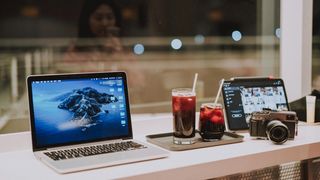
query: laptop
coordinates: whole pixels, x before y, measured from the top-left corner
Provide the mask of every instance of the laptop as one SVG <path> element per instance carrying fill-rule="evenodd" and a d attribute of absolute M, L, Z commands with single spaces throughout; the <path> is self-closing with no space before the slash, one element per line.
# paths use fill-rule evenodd
<path fill-rule="evenodd" d="M 66 173 L 89 169 L 152 159 L 163 158 L 169 156 L 168 152 L 158 147 L 138 141 L 133 139 L 126 74 L 123 72 L 105 72 L 101 73 L 64 74 L 56 75 L 39 75 L 29 76 L 27 80 L 32 140 L 33 151 L 35 156 L 47 165 L 59 173 Z"/>
<path fill-rule="evenodd" d="M 223 101 L 225 109 L 225 116 L 227 120 L 226 126 L 228 130 L 232 131 L 236 131 L 245 130 L 249 129 L 249 118 L 253 111 L 262 111 L 263 109 L 280 110 L 289 110 L 289 107 L 287 97 L 283 80 L 279 78 L 259 77 L 255 78 L 251 77 L 249 78 L 233 78 L 230 80 L 224 81 L 222 88 Z"/>

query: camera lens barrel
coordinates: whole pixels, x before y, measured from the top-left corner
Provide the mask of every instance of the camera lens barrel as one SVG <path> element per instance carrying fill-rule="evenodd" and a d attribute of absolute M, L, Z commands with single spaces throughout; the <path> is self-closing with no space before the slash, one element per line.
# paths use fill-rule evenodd
<path fill-rule="evenodd" d="M 289 134 L 289 130 L 287 126 L 280 121 L 278 120 L 272 120 L 267 124 L 266 131 L 267 137 L 276 144 L 282 144 L 288 140 Z"/>

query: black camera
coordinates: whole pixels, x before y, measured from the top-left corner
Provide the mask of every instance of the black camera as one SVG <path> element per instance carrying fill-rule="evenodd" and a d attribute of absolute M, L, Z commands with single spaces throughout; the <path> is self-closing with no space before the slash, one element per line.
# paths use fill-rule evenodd
<path fill-rule="evenodd" d="M 280 111 L 264 110 L 260 112 L 253 112 L 251 116 L 248 118 L 250 118 L 249 125 L 250 132 L 250 136 L 261 138 L 265 138 L 269 139 L 275 143 L 278 144 L 282 144 L 288 140 L 289 139 L 294 139 L 294 138 L 297 133 L 297 127 L 298 119 L 296 113 L 292 111 Z"/>

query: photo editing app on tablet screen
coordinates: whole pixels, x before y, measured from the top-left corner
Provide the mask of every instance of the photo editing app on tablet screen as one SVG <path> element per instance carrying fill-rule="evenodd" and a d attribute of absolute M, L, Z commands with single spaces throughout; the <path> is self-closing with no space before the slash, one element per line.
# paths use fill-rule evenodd
<path fill-rule="evenodd" d="M 287 98 L 284 85 L 282 79 L 262 79 L 252 80 L 247 79 L 243 80 L 226 81 L 223 85 L 223 95 L 229 129 L 239 130 L 242 129 L 248 129 L 248 116 L 252 114 L 252 112 L 261 111 L 266 108 L 273 110 L 288 110 Z"/>

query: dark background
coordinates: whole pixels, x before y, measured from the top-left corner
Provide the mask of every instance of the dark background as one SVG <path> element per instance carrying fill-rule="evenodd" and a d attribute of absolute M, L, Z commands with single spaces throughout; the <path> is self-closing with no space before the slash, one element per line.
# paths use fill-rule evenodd
<path fill-rule="evenodd" d="M 117 3 L 121 9 L 122 17 L 122 30 L 124 36 L 172 36 L 176 35 L 183 36 L 188 36 L 198 34 L 218 36 L 225 36 L 230 35 L 232 31 L 237 30 L 241 31 L 245 35 L 257 35 L 257 0 L 180 0 L 116 0 Z M 77 29 L 78 17 L 84 0 L 6 0 L 1 2 L 0 11 L 0 38 L 45 38 L 74 37 L 77 35 Z"/>

